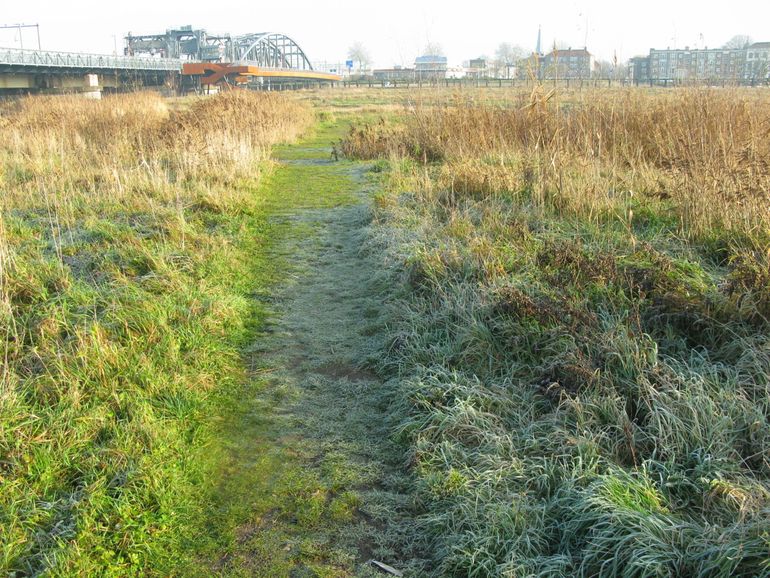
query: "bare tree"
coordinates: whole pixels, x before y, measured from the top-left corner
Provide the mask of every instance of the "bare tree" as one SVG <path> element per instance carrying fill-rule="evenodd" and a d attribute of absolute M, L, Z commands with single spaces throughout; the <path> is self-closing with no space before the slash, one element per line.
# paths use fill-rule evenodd
<path fill-rule="evenodd" d="M 495 58 L 492 64 L 494 69 L 495 75 L 500 77 L 503 72 L 506 78 L 510 78 L 510 70 L 515 66 L 517 62 L 525 57 L 525 51 L 521 46 L 515 45 L 506 42 L 502 42 L 498 47 L 495 53 Z"/>
<path fill-rule="evenodd" d="M 371 60 L 370 54 L 362 42 L 357 41 L 348 49 L 348 58 L 358 63 L 358 70 L 360 74 L 369 67 Z"/>
<path fill-rule="evenodd" d="M 615 79 L 617 80 L 625 78 L 628 74 L 628 68 L 626 64 L 619 61 L 616 52 L 613 56 L 612 60 L 607 60 L 597 59 L 594 64 L 594 68 L 593 72 L 595 76 L 604 79 Z"/>
<path fill-rule="evenodd" d="M 604 79 L 619 78 L 624 72 L 624 68 L 615 61 L 602 60 L 600 59 L 595 61 L 593 73 L 596 77 Z"/>
<path fill-rule="evenodd" d="M 753 41 L 752 38 L 747 35 L 735 35 L 727 42 L 723 46 L 724 49 L 744 49 L 751 45 Z"/>
<path fill-rule="evenodd" d="M 424 54 L 431 56 L 444 56 L 444 50 L 441 44 L 434 42 L 428 42 L 425 47 Z"/>

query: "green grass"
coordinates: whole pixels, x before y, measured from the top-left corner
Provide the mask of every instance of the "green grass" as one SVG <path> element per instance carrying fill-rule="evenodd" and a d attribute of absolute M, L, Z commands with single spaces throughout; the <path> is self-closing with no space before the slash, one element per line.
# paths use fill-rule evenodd
<path fill-rule="evenodd" d="M 362 164 L 333 158 L 329 145 L 348 135 L 350 120 L 398 124 L 385 95 L 378 104 L 363 93 L 313 96 L 319 107 L 335 106 L 301 142 L 274 147 L 277 163 L 252 168 L 259 179 L 219 174 L 143 193 L 140 199 L 78 196 L 52 207 L 42 202 L 12 204 L 0 217 L 0 327 L 5 333 L 0 389 L 0 572 L 19 575 L 180 576 L 373 576 L 363 561 L 375 557 L 419 576 L 762 576 L 770 573 L 770 361 L 767 326 L 770 282 L 763 257 L 747 250 L 766 232 L 754 231 L 744 240 L 735 230 L 683 236 L 678 216 L 666 199 L 621 199 L 582 218 L 580 213 L 543 205 L 530 189 L 487 192 L 493 161 L 466 166 L 467 193 L 447 188 L 448 165 L 425 163 L 426 157 Z M 29 187 L 34 176 L 13 158 L 0 185 Z M 381 179 L 371 226 L 360 202 L 369 179 Z M 67 187 L 96 187 L 110 179 L 85 167 L 84 186 L 74 175 Z"/>
<path fill-rule="evenodd" d="M 209 415 L 218 411 L 220 392 L 237 387 L 244 377 L 239 352 L 262 316 L 247 296 L 273 279 L 274 271 L 260 262 L 268 236 L 275 233 L 255 199 L 251 204 L 217 212 L 190 209 L 180 225 L 175 210 L 150 214 L 126 214 L 117 206 L 96 216 L 86 210 L 74 233 L 61 241 L 61 260 L 55 254 L 48 226 L 29 215 L 9 215 L 6 225 L 20 243 L 8 279 L 16 326 L 28 328 L 12 346 L 25 348 L 13 356 L 24 360 L 9 376 L 1 412 L 4 473 L 2 497 L 2 565 L 6 571 L 67 576 L 78 574 L 125 575 L 167 574 L 190 558 L 190 535 L 183 531 L 198 514 L 203 471 L 193 449 L 207 440 Z M 178 237 L 184 236 L 184 245 L 169 239 L 169 226 Z"/>
<path fill-rule="evenodd" d="M 267 176 L 261 184 L 249 179 L 238 180 L 217 200 L 216 184 L 206 200 L 180 208 L 159 203 L 129 206 L 104 200 L 68 206 L 67 227 L 54 227 L 45 208 L 11 209 L 2 216 L 6 240 L 14 248 L 12 260 L 4 262 L 3 288 L 11 310 L 3 310 L 4 358 L 15 360 L 0 375 L 0 572 L 57 576 L 210 575 L 207 557 L 213 557 L 245 513 L 235 506 L 244 493 L 252 493 L 244 468 L 230 474 L 225 497 L 212 486 L 227 458 L 212 445 L 224 432 L 237 442 L 241 396 L 263 386 L 252 378 L 243 353 L 262 329 L 269 312 L 265 299 L 286 269 L 269 248 L 292 229 L 291 223 L 272 215 L 302 206 L 332 206 L 349 201 L 351 187 L 337 174 L 320 174 L 311 165 L 272 170 L 267 164 L 258 170 Z M 329 505 L 341 521 L 354 503 L 343 494 Z M 212 517 L 221 525 L 209 531 L 211 504 L 219 501 L 221 511 Z M 300 183 L 314 179 L 316 196 L 308 198 Z M 278 458 L 266 452 L 263 466 Z M 286 509 L 301 508 L 286 497 Z M 306 516 L 314 516 L 309 502 Z"/>
<path fill-rule="evenodd" d="M 352 202 L 355 185 L 349 178 L 349 168 L 343 164 L 331 167 L 325 166 L 317 166 L 312 164 L 302 165 L 293 164 L 285 167 L 269 176 L 266 180 L 266 188 L 276 192 L 269 202 L 272 209 L 289 211 L 296 208 L 331 207 Z M 308 190 L 313 190 L 313 196 L 308 196 Z"/>

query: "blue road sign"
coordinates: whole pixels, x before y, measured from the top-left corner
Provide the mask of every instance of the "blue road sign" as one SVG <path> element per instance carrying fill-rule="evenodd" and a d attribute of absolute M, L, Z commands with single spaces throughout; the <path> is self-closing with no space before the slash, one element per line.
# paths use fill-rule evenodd
<path fill-rule="evenodd" d="M 352 69 L 354 64 L 354 61 L 352 60 L 347 60 L 346 63 L 347 68 Z"/>

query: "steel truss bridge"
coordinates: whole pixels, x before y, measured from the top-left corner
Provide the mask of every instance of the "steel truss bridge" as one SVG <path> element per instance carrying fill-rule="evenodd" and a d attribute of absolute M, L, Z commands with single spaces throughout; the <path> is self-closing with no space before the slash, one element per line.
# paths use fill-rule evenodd
<path fill-rule="evenodd" d="M 223 55 L 220 61 L 201 59 L 196 62 L 185 62 L 182 67 L 182 75 L 195 77 L 202 85 L 223 84 L 252 84 L 256 82 L 289 82 L 298 80 L 335 82 L 342 79 L 337 75 L 315 71 L 305 52 L 292 38 L 280 33 L 266 32 L 239 36 L 231 39 L 222 46 Z"/>
<path fill-rule="evenodd" d="M 272 32 L 247 34 L 238 36 L 208 36 L 204 30 L 194 30 L 189 26 L 159 34 L 142 36 L 128 35 L 123 56 L 0 48 L 0 89 L 9 88 L 28 90 L 51 88 L 76 88 L 88 77 L 84 90 L 94 89 L 93 76 L 98 76 L 99 86 L 113 86 L 117 88 L 132 83 L 151 85 L 169 84 L 179 87 L 198 88 L 216 85 L 223 87 L 246 86 L 261 87 L 285 84 L 304 85 L 311 83 L 332 83 L 342 79 L 337 75 L 316 71 L 302 48 L 292 39 L 284 34 Z"/>

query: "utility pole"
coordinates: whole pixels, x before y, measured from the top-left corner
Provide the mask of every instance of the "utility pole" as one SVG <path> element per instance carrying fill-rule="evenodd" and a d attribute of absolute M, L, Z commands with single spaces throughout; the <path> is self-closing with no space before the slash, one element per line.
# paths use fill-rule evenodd
<path fill-rule="evenodd" d="M 37 38 L 38 50 L 41 50 L 40 31 L 39 24 L 27 24 L 20 23 L 12 25 L 0 25 L 0 29 L 14 29 L 18 30 L 20 47 L 23 51 L 24 48 L 23 41 L 23 29 L 32 28 L 36 28 Z"/>

